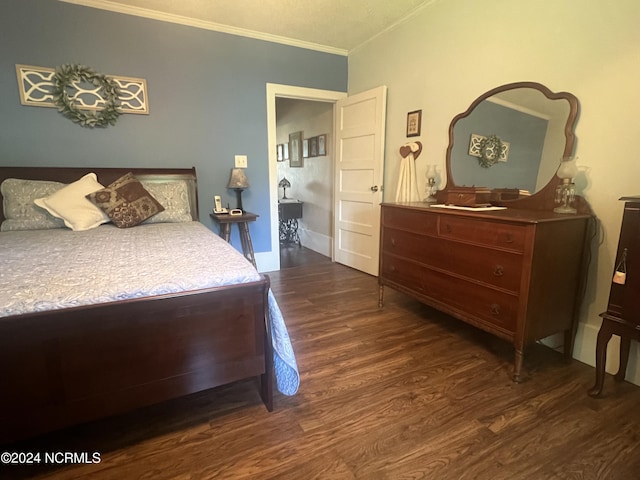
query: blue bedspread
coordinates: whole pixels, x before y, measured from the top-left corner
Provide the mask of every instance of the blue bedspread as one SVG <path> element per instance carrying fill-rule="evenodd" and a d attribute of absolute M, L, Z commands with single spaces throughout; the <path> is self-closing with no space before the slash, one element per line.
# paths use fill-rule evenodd
<path fill-rule="evenodd" d="M 298 368 L 290 338 L 283 318 L 274 295 L 270 289 L 268 296 L 273 348 L 274 348 L 274 367 L 277 387 L 280 392 L 286 395 L 294 395 L 297 391 L 300 383 Z"/>
<path fill-rule="evenodd" d="M 119 229 L 111 225 L 104 225 L 92 230 L 78 232 L 62 229 L 4 232 L 0 236 L 0 317 L 86 305 L 256 281 L 261 278 L 257 271 L 238 251 L 198 222 L 145 224 L 130 229 Z M 277 389 L 285 395 L 295 395 L 299 385 L 299 376 L 294 353 L 283 317 L 271 290 L 269 296 L 269 308 L 274 351 L 274 361 Z"/>

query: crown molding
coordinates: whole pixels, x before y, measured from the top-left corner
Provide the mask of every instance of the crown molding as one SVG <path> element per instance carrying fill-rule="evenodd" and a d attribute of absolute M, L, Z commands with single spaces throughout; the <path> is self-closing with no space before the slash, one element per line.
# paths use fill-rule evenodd
<path fill-rule="evenodd" d="M 135 16 L 218 32 L 245 37 L 312 50 L 343 56 L 348 56 L 347 50 L 289 38 L 220 24 L 173 14 L 164 13 L 145 8 L 130 6 L 112 2 L 108 0 L 57 0 L 61 2 Z"/>

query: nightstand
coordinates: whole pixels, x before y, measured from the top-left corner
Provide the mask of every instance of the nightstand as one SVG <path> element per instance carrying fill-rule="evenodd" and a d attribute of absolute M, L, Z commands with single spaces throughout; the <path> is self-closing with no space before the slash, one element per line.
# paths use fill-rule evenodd
<path fill-rule="evenodd" d="M 255 221 L 260 215 L 244 211 L 242 215 L 219 214 L 211 213 L 210 216 L 219 226 L 220 235 L 225 241 L 230 242 L 231 226 L 233 224 L 237 224 L 239 230 L 242 249 L 244 255 L 257 269 L 252 242 L 249 230 L 249 222 Z"/>

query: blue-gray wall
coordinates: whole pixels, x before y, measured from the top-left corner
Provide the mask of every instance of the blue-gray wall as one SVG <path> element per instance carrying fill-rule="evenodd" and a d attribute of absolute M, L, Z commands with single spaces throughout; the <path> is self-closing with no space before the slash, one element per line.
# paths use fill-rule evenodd
<path fill-rule="evenodd" d="M 487 101 L 483 101 L 475 107 L 471 115 L 457 121 L 454 132 L 455 140 L 451 155 L 452 178 L 457 186 L 480 186 L 492 188 L 516 188 L 535 192 L 547 127 L 547 120 Z M 471 133 L 485 136 L 496 135 L 503 141 L 511 143 L 507 162 L 498 162 L 489 168 L 481 167 L 477 158 L 468 154 Z"/>
<path fill-rule="evenodd" d="M 209 215 L 215 193 L 235 207 L 235 194 L 225 188 L 236 154 L 246 154 L 248 158 L 247 174 L 251 188 L 243 193 L 243 207 L 261 216 L 251 227 L 255 252 L 271 250 L 267 146 L 266 83 L 274 83 L 341 91 L 347 90 L 347 58 L 314 51 L 48 0 L 2 0 L 0 11 L 0 165 L 51 166 L 182 167 L 195 166 L 198 174 L 201 221 L 215 231 Z M 54 67 L 66 63 L 88 65 L 101 73 L 146 78 L 151 115 L 121 115 L 115 126 L 91 130 L 77 126 L 51 108 L 21 106 L 14 64 Z M 234 230 L 234 245 L 240 246 Z"/>

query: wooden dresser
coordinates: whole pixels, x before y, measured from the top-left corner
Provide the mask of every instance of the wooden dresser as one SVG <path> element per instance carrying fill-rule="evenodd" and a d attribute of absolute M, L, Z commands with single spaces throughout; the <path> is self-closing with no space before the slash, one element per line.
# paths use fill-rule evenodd
<path fill-rule="evenodd" d="M 634 197 L 624 197 L 619 200 L 625 201 L 623 217 L 619 239 L 614 271 L 612 275 L 612 279 L 607 310 L 600 315 L 603 319 L 598 335 L 596 349 L 596 381 L 594 387 L 589 390 L 589 395 L 596 397 L 600 395 L 603 389 L 606 360 L 606 355 L 608 343 L 614 334 L 620 337 L 620 358 L 619 369 L 615 376 L 616 381 L 624 381 L 630 348 L 631 339 L 640 340 L 640 196 Z"/>
<path fill-rule="evenodd" d="M 383 306 L 384 287 L 388 286 L 405 293 L 424 303 L 508 341 L 515 346 L 513 381 L 522 380 L 522 364 L 525 347 L 533 341 L 564 331 L 565 354 L 570 358 L 585 278 L 584 254 L 590 214 L 562 215 L 547 211 L 515 209 L 476 211 L 440 208 L 421 203 L 392 204 L 382 203 L 379 285 L 379 306 Z"/>

